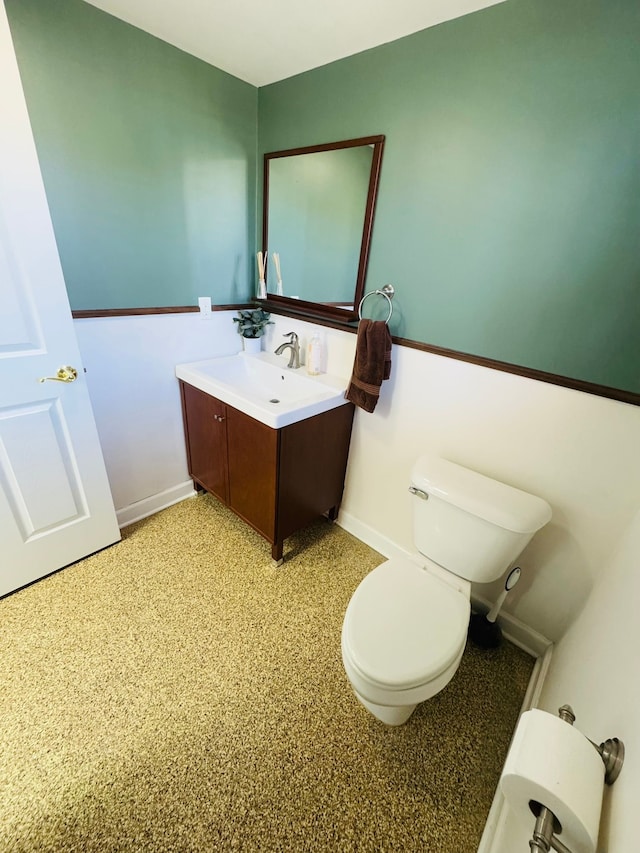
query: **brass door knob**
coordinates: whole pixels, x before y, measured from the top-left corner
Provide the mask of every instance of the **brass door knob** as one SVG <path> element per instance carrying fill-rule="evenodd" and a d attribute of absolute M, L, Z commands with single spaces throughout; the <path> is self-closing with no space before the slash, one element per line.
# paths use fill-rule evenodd
<path fill-rule="evenodd" d="M 38 380 L 42 384 L 46 381 L 58 381 L 68 383 L 74 382 L 77 379 L 78 373 L 77 369 L 71 366 L 64 366 L 59 369 L 55 377 L 43 377 Z"/>

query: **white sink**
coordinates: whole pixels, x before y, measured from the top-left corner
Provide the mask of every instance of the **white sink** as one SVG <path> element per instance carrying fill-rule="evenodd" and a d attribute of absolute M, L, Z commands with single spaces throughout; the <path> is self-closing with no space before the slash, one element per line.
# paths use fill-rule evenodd
<path fill-rule="evenodd" d="M 254 355 L 249 355 L 242 352 L 235 355 L 178 365 L 174 371 L 178 378 L 273 428 L 279 428 L 346 404 L 344 393 L 348 384 L 347 380 L 326 374 L 315 376 L 308 376 L 302 367 L 296 370 L 287 368 L 287 359 L 264 352 Z"/>

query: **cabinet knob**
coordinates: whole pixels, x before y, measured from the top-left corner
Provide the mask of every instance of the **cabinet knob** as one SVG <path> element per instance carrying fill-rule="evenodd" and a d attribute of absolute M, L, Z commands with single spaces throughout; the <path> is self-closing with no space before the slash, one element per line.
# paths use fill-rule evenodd
<path fill-rule="evenodd" d="M 223 422 L 225 420 L 225 416 L 217 415 L 218 414 L 214 415 L 214 419 L 219 422 Z"/>

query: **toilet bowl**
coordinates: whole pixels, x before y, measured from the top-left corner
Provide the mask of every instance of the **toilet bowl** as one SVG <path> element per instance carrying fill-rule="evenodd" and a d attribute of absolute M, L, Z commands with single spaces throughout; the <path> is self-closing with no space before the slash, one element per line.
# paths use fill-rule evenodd
<path fill-rule="evenodd" d="M 354 592 L 345 613 L 341 642 L 343 665 L 358 701 L 372 714 L 387 725 L 402 725 L 418 704 L 439 693 L 455 675 L 465 648 L 470 612 L 471 582 L 487 583 L 501 577 L 537 531 L 551 519 L 551 509 L 545 500 L 443 459 L 424 456 L 412 468 L 411 487 L 414 522 L 414 540 L 420 553 L 415 558 L 390 558 L 368 574 Z"/>
<path fill-rule="evenodd" d="M 470 584 L 462 579 L 449 576 L 434 564 L 419 565 L 409 559 L 397 558 L 386 561 L 367 575 L 354 594 L 345 613 L 342 635 L 342 654 L 344 667 L 358 700 L 376 717 L 389 725 L 400 725 L 407 720 L 417 705 L 441 691 L 457 671 L 465 647 L 470 613 Z"/>

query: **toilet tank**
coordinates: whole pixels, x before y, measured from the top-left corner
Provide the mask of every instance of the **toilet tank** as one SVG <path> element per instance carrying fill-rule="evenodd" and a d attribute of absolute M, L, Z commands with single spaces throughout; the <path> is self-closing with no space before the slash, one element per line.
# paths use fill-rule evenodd
<path fill-rule="evenodd" d="M 420 552 L 434 562 L 456 575 L 472 582 L 487 583 L 499 578 L 518 556 L 536 532 L 550 520 L 552 513 L 549 504 L 540 498 L 438 457 L 424 456 L 419 458 L 412 469 L 411 480 L 414 491 L 413 500 L 414 543 Z"/>

